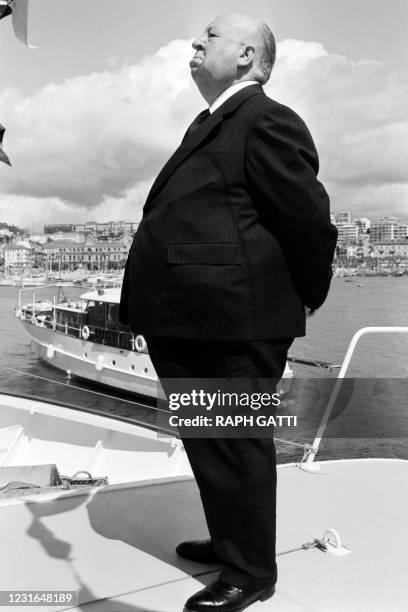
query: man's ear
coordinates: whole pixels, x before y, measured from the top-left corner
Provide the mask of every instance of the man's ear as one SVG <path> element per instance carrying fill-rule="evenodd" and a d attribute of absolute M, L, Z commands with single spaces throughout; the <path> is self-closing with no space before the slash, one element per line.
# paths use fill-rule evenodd
<path fill-rule="evenodd" d="M 245 45 L 242 49 L 238 58 L 238 66 L 242 68 L 246 67 L 253 62 L 256 53 L 255 48 L 253 45 Z"/>

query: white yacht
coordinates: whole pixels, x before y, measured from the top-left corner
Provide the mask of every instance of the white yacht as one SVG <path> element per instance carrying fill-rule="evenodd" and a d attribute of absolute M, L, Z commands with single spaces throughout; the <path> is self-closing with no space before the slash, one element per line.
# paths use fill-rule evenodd
<path fill-rule="evenodd" d="M 149 357 L 145 340 L 140 334 L 132 333 L 129 327 L 120 323 L 118 317 L 119 313 L 120 287 L 108 288 L 100 286 L 83 294 L 77 300 L 68 300 L 61 289 L 53 299 L 36 299 L 36 294 L 32 291 L 31 302 L 23 303 L 24 290 L 19 290 L 19 305 L 15 312 L 31 339 L 31 346 L 39 357 L 53 366 L 66 372 L 69 376 L 74 375 L 95 382 L 146 396 L 155 397 L 157 393 L 157 377 Z"/>

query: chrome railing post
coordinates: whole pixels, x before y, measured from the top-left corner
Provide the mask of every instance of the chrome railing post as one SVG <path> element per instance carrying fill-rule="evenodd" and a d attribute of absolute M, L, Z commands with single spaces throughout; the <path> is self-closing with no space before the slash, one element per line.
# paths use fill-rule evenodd
<path fill-rule="evenodd" d="M 309 454 L 305 463 L 312 463 L 319 449 L 323 434 L 329 420 L 342 385 L 342 381 L 349 366 L 353 354 L 357 344 L 363 335 L 378 333 L 408 333 L 408 327 L 399 327 L 381 326 L 376 327 L 375 326 L 362 328 L 355 333 L 350 343 L 331 394 L 325 411 L 321 421 Z"/>

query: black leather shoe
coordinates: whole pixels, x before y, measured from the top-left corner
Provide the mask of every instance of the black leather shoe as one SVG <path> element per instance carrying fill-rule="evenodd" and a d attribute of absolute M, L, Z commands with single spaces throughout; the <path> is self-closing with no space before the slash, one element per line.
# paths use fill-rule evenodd
<path fill-rule="evenodd" d="M 264 601 L 272 597 L 275 591 L 275 587 L 273 586 L 261 589 L 240 588 L 226 583 L 222 581 L 217 580 L 188 599 L 183 612 L 240 612 L 252 604 L 259 600 Z"/>
<path fill-rule="evenodd" d="M 177 554 L 184 558 L 197 562 L 206 563 L 216 563 L 219 561 L 210 539 L 206 540 L 200 540 L 181 542 L 176 549 Z"/>

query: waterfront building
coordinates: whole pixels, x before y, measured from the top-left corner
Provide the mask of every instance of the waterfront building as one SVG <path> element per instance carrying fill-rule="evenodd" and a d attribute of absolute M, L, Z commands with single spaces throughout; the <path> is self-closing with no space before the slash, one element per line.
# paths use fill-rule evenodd
<path fill-rule="evenodd" d="M 408 240 L 408 223 L 397 223 L 394 227 L 394 240 L 399 241 Z"/>
<path fill-rule="evenodd" d="M 138 222 L 124 222 L 123 225 L 124 234 L 127 235 L 132 235 L 137 231 L 139 224 Z"/>
<path fill-rule="evenodd" d="M 396 258 L 400 259 L 404 261 L 408 261 L 408 240 L 398 241 L 392 240 L 394 241 L 384 241 L 380 243 L 376 243 L 371 245 L 370 252 L 370 257 L 387 258 Z"/>
<path fill-rule="evenodd" d="M 357 223 L 347 223 L 338 223 L 336 226 L 338 230 L 338 244 L 354 244 L 358 240 L 359 234 L 359 229 Z"/>
<path fill-rule="evenodd" d="M 381 216 L 379 222 L 385 224 L 394 224 L 398 223 L 398 218 L 394 216 Z"/>
<path fill-rule="evenodd" d="M 367 235 L 368 234 L 370 229 L 371 223 L 370 219 L 363 217 L 356 219 L 355 222 L 358 228 L 358 231 L 359 237 L 363 237 Z"/>
<path fill-rule="evenodd" d="M 120 238 L 124 236 L 134 235 L 138 228 L 139 223 L 135 222 L 121 221 L 112 221 L 101 223 L 92 221 L 84 223 L 74 224 L 44 225 L 44 233 L 53 237 L 53 239 L 65 240 L 69 239 L 74 240 L 73 236 L 79 234 L 93 238 L 97 240 L 112 240 Z"/>
<path fill-rule="evenodd" d="M 96 228 L 93 233 L 96 234 L 97 239 L 101 240 L 119 237 L 123 237 L 125 235 L 130 235 L 135 233 L 137 229 L 139 224 L 134 222 L 114 221 L 111 221 L 103 223 L 97 223 Z M 85 231 L 87 231 L 87 224 L 85 224 Z"/>
<path fill-rule="evenodd" d="M 379 222 L 372 223 L 370 230 L 370 242 L 374 244 L 392 241 L 406 240 L 408 236 L 408 224 L 405 222 L 400 223 L 396 217 L 381 217 Z"/>
<path fill-rule="evenodd" d="M 128 248 L 123 242 L 109 242 L 88 240 L 85 244 L 81 244 L 70 241 L 51 242 L 44 245 L 42 249 L 43 255 L 43 264 L 49 268 L 55 268 L 61 266 L 62 269 L 73 270 L 79 267 L 85 268 L 89 270 L 100 270 L 112 268 L 120 268 L 124 266 L 128 252 Z"/>
<path fill-rule="evenodd" d="M 73 225 L 71 224 L 45 224 L 44 227 L 44 234 L 53 234 L 59 232 L 71 232 L 75 231 Z"/>
<path fill-rule="evenodd" d="M 352 221 L 351 216 L 351 212 L 338 212 L 334 214 L 335 224 L 345 224 L 343 223 L 350 224 Z"/>
<path fill-rule="evenodd" d="M 376 222 L 371 225 L 370 232 L 370 242 L 374 243 L 381 243 L 385 241 L 389 241 L 393 240 L 394 236 L 393 228 L 394 228 L 393 223 L 387 222 Z"/>
<path fill-rule="evenodd" d="M 29 248 L 22 245 L 5 245 L 3 251 L 5 269 L 11 273 L 12 272 L 24 270 L 31 267 L 32 261 L 32 250 Z"/>
<path fill-rule="evenodd" d="M 47 237 L 53 241 L 70 241 L 78 243 L 85 243 L 86 239 L 85 233 L 82 233 L 74 231 L 72 232 L 57 232 L 47 236 Z"/>
<path fill-rule="evenodd" d="M 53 234 L 37 234 L 31 233 L 33 234 L 29 234 L 29 239 L 30 243 L 38 243 L 43 244 L 47 242 L 50 238 L 54 236 Z"/>
<path fill-rule="evenodd" d="M 87 233 L 96 234 L 97 227 L 97 223 L 92 221 L 90 221 L 85 223 L 85 233 Z"/>

